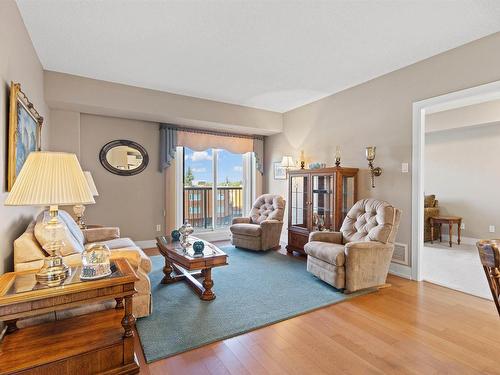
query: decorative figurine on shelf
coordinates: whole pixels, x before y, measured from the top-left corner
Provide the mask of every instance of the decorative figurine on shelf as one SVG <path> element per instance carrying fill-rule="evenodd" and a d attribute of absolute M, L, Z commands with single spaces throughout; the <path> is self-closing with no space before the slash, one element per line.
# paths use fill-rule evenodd
<path fill-rule="evenodd" d="M 314 218 L 314 223 L 318 231 L 323 231 L 325 228 L 324 224 L 324 220 L 323 215 L 319 215 L 318 213 L 315 213 L 313 214 Z"/>
<path fill-rule="evenodd" d="M 173 241 L 179 241 L 181 234 L 179 231 L 180 230 L 174 229 L 171 233 L 171 237 Z"/>
<path fill-rule="evenodd" d="M 80 279 L 85 280 L 93 280 L 103 278 L 111 275 L 110 258 L 111 253 L 107 245 L 100 243 L 95 243 L 85 248 L 85 249 L 82 253 L 82 268 L 80 276 Z"/>
<path fill-rule="evenodd" d="M 305 167 L 305 159 L 304 150 L 301 150 L 300 159 L 300 169 L 304 169 Z"/>
<path fill-rule="evenodd" d="M 188 238 L 194 231 L 193 227 L 191 226 L 187 220 L 186 220 L 183 225 L 179 228 L 180 236 L 180 244 L 184 251 L 191 245 L 189 242 Z"/>
<path fill-rule="evenodd" d="M 199 257 L 203 256 L 203 254 L 204 246 L 205 246 L 203 241 L 198 240 L 193 243 L 194 257 Z"/>
<path fill-rule="evenodd" d="M 309 165 L 309 169 L 319 169 L 326 168 L 326 163 L 314 162 L 315 163 L 310 163 Z"/>
<path fill-rule="evenodd" d="M 340 146 L 337 146 L 336 148 L 335 159 L 335 163 L 336 167 L 340 167 L 341 157 L 341 151 Z"/>

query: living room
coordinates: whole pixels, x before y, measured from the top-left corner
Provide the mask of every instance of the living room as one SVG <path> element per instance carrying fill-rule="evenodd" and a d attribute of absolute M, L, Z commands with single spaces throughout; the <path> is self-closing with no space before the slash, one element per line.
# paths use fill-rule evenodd
<path fill-rule="evenodd" d="M 424 281 L 424 219 L 426 114 L 500 98 L 500 6 L 494 1 L 255 2 L 7 0 L 0 2 L 0 69 L 3 85 L 0 95 L 2 133 L 0 159 L 2 182 L 0 213 L 1 262 L 0 309 L 3 324 L 0 358 L 0 373 L 297 373 L 498 373 L 493 353 L 500 345 L 500 339 L 485 333 L 500 327 L 494 294 L 478 297 Z M 499 252 L 495 242 L 483 241 L 471 253 L 479 264 L 481 251 Z M 497 268 L 486 264 L 479 281 L 489 294 L 488 274 Z M 477 240 L 495 238 L 483 232 Z"/>

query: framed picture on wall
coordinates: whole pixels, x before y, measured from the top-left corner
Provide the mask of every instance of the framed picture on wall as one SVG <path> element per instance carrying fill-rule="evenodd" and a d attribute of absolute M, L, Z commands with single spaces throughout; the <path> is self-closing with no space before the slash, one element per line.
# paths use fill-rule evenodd
<path fill-rule="evenodd" d="M 281 165 L 281 162 L 275 162 L 273 163 L 274 169 L 274 179 L 277 180 L 284 180 L 287 178 L 286 173 L 286 168 Z"/>
<path fill-rule="evenodd" d="M 10 191 L 20 171 L 30 152 L 41 150 L 41 130 L 43 119 L 26 96 L 21 90 L 21 85 L 18 83 L 11 82 L 10 93 L 9 120 L 8 151 L 7 191 Z"/>

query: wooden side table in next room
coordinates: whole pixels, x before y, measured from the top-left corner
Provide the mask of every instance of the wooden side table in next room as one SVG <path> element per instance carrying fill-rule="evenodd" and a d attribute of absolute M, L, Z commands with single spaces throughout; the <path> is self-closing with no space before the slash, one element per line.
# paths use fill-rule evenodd
<path fill-rule="evenodd" d="M 457 224 L 458 227 L 457 232 L 457 242 L 460 246 L 461 238 L 461 227 L 462 217 L 454 216 L 437 216 L 430 218 L 431 234 L 431 243 L 433 243 L 433 239 L 435 238 L 434 234 L 434 230 L 436 223 L 439 227 L 439 241 L 442 242 L 442 224 L 448 225 L 449 229 L 449 246 L 452 247 L 452 234 L 453 224 Z"/>

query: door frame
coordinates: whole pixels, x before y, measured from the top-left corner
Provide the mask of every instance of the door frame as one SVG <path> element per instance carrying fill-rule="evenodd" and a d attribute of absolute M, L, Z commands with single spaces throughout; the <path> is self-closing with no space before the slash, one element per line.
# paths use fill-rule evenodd
<path fill-rule="evenodd" d="M 412 266 L 411 268 L 413 280 L 422 281 L 422 261 L 424 230 L 424 171 L 425 165 L 424 161 L 425 151 L 425 115 L 433 113 L 494 100 L 500 99 L 500 80 L 486 84 L 461 90 L 419 101 L 413 103 L 413 120 L 412 165 Z"/>

